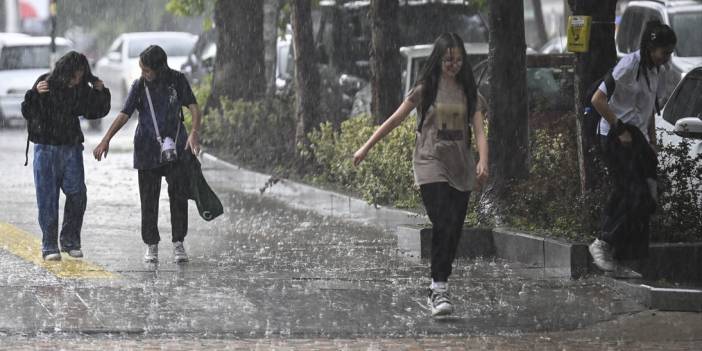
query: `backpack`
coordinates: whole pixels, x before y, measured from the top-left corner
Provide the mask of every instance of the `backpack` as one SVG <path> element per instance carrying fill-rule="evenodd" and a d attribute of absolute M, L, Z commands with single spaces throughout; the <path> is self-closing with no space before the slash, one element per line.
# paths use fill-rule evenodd
<path fill-rule="evenodd" d="M 602 117 L 600 114 L 592 104 L 591 100 L 598 89 L 602 82 L 604 82 L 607 90 L 607 101 L 610 100 L 616 87 L 616 83 L 612 75 L 613 69 L 612 67 L 605 75 L 591 84 L 586 93 L 584 103 L 584 112 L 583 119 L 585 133 L 595 139 L 599 133 L 599 124 Z"/>

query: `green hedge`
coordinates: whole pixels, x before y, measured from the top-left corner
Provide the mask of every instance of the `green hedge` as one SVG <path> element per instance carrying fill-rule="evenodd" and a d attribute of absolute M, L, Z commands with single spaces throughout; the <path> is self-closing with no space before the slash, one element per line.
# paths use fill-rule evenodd
<path fill-rule="evenodd" d="M 368 115 L 360 115 L 342 122 L 339 131 L 334 130 L 331 123 L 327 122 L 321 124 L 318 129 L 308 134 L 310 142 L 310 152 L 318 167 L 315 175 L 308 177 L 312 182 L 324 184 L 335 184 L 350 192 L 359 194 L 368 202 L 374 204 L 392 204 L 399 207 L 414 208 L 421 206 L 418 190 L 414 186 L 412 163 L 412 152 L 414 148 L 416 117 L 411 116 L 403 123 L 372 148 L 364 161 L 357 167 L 352 166 L 353 153 L 370 137 L 377 127 L 373 123 L 373 118 Z"/>

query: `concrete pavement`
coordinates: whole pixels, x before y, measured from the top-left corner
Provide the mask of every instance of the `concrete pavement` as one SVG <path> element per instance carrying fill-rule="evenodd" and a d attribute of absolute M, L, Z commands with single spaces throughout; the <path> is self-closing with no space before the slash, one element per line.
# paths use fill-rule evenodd
<path fill-rule="evenodd" d="M 0 240 L 0 299 L 7 302 L 0 306 L 0 349 L 120 349 L 124 348 L 185 349 L 441 349 L 449 347 L 457 349 L 609 349 L 655 349 L 659 347 L 684 349 L 702 340 L 702 315 L 694 313 L 655 313 L 629 299 L 597 275 L 575 281 L 549 277 L 542 270 L 494 259 L 458 260 L 451 283 L 456 315 L 436 321 L 429 317 L 425 306 L 428 263 L 411 260 L 399 253 L 392 227 L 405 220 L 410 223 L 422 220 L 399 211 L 380 212 L 347 199 L 321 199 L 304 202 L 306 188 L 285 182 L 260 195 L 265 177 L 205 159 L 205 174 L 225 204 L 225 214 L 212 222 L 203 222 L 190 204 L 190 231 L 185 243 L 192 261 L 182 266 L 172 263 L 167 196 L 163 186 L 159 218 L 161 233 L 161 262 L 157 265 L 141 263 L 144 247 L 139 235 L 140 221 L 136 171 L 131 168 L 132 123 L 116 137 L 107 160 L 99 163 L 90 155 L 101 134 L 87 134 L 85 163 L 89 202 L 83 229 L 84 266 L 69 269 L 79 274 L 69 277 L 59 274 L 73 263 L 66 260 L 53 269 L 17 252 L 22 251 Z M 31 165 L 24 168 L 24 131 L 0 129 L 0 235 L 9 244 L 27 240 L 23 250 L 31 253 L 31 239 L 39 239 Z M 89 276 L 99 271 L 105 276 Z"/>

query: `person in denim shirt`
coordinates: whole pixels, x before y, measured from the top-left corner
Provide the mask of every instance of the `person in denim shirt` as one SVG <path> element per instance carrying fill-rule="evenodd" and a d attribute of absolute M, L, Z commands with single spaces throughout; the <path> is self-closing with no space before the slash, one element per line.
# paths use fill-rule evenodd
<path fill-rule="evenodd" d="M 27 121 L 29 140 L 35 144 L 34 149 L 33 169 L 38 209 L 38 218 L 42 233 L 42 256 L 45 260 L 56 261 L 62 260 L 60 251 L 67 252 L 70 256 L 78 258 L 83 256 L 80 237 L 87 200 L 82 152 L 84 137 L 80 126 L 79 115 L 89 119 L 103 118 L 110 110 L 110 92 L 97 77 L 93 76 L 85 56 L 72 50 L 58 60 L 53 71 L 38 78 L 33 88 L 26 92 L 22 108 L 23 115 Z M 59 249 L 58 216 L 59 193 L 61 189 L 65 195 L 64 217 L 60 235 L 60 250 Z"/>
<path fill-rule="evenodd" d="M 141 229 L 142 239 L 147 246 L 144 258 L 145 262 L 157 262 L 160 237 L 157 226 L 158 208 L 162 177 L 165 177 L 168 184 L 174 256 L 176 262 L 187 262 L 188 258 L 183 243 L 188 228 L 187 199 L 181 188 L 188 182 L 178 175 L 177 168 L 182 161 L 180 156 L 176 162 L 169 162 L 162 157 L 162 141 L 170 137 L 175 143 L 176 155 L 182 155 L 185 151 L 197 155 L 200 149 L 198 134 L 201 118 L 200 111 L 188 81 L 183 74 L 168 67 L 166 52 L 158 45 L 150 45 L 140 55 L 140 65 L 142 72 L 142 77 L 134 81 L 122 110 L 93 152 L 94 156 L 98 161 L 107 156 L 110 140 L 124 125 L 136 109 L 140 114 L 134 138 L 134 166 L 138 171 L 139 190 L 141 203 Z M 181 119 L 183 105 L 188 107 L 192 115 L 192 127 L 189 136 Z M 154 117 L 159 128 L 157 134 L 154 122 Z M 149 97 L 153 105 L 154 116 L 149 102 Z"/>

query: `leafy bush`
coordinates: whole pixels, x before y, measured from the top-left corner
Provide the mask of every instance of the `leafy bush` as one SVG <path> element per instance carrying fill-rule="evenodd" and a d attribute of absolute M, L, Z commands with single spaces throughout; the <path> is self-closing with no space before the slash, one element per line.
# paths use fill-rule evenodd
<path fill-rule="evenodd" d="M 294 116 L 290 113 L 292 109 L 288 100 L 276 97 L 272 97 L 264 100 L 253 102 L 241 101 L 234 101 L 224 98 L 220 101 L 220 107 L 210 110 L 204 117 L 201 138 L 204 145 L 214 148 L 225 158 L 251 167 L 258 170 L 278 172 L 293 168 L 295 157 L 294 139 L 295 123 Z"/>
<path fill-rule="evenodd" d="M 310 142 L 310 151 L 318 167 L 315 175 L 310 178 L 312 182 L 338 185 L 351 192 L 361 194 L 363 199 L 373 204 L 393 204 L 398 207 L 413 208 L 418 207 L 420 203 L 418 190 L 414 186 L 414 180 L 412 166 L 412 153 L 414 148 L 416 116 L 411 116 L 373 148 L 359 167 L 354 167 L 352 163 L 353 154 L 370 137 L 377 127 L 373 123 L 373 118 L 368 115 L 360 115 L 342 122 L 340 131 L 335 130 L 330 122 L 323 122 L 319 128 L 308 135 Z"/>
<path fill-rule="evenodd" d="M 212 74 L 207 74 L 199 84 L 193 86 L 192 89 L 200 109 L 204 107 L 206 102 L 210 95 L 212 78 Z M 192 120 L 192 116 L 188 108 L 185 110 L 184 117 L 185 128 L 189 131 L 191 130 Z"/>
<path fill-rule="evenodd" d="M 669 242 L 686 241 L 702 241 L 702 190 L 702 155 L 698 154 L 694 157 L 690 156 L 692 141 L 684 138 L 678 145 L 659 145 L 659 166 L 658 173 L 661 190 L 659 198 L 659 207 L 651 222 L 652 240 Z"/>
<path fill-rule="evenodd" d="M 588 241 L 592 234 L 591 220 L 593 211 L 598 211 L 596 193 L 585 196 L 581 195 L 577 148 L 577 137 L 575 131 L 574 118 L 572 114 L 568 114 L 544 128 L 532 131 L 530 139 L 530 174 L 527 179 L 513 183 L 507 201 L 509 207 L 505 209 L 507 224 L 526 230 L 537 232 L 547 232 L 549 236 L 554 236 L 577 241 Z M 590 204 L 596 204 L 593 209 Z"/>

